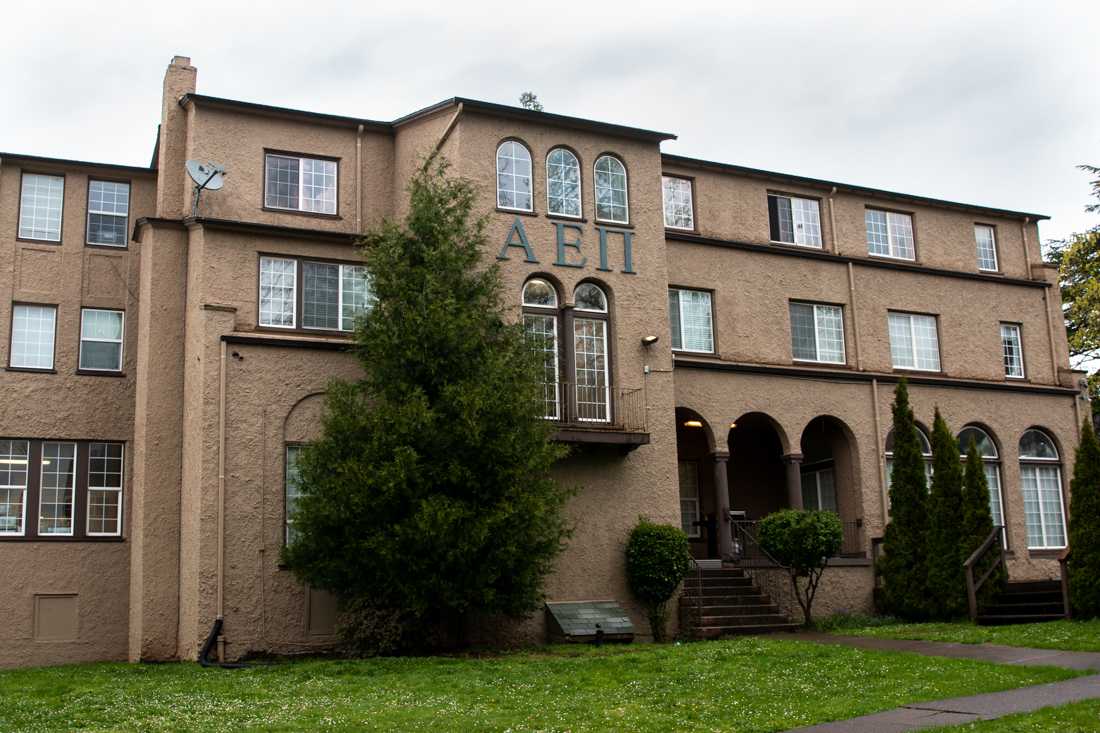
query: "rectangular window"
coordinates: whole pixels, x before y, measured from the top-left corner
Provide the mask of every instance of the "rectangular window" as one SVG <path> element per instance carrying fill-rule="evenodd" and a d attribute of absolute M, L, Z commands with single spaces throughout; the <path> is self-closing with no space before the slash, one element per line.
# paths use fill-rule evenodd
<path fill-rule="evenodd" d="M 300 473 L 298 463 L 303 445 L 287 445 L 285 460 L 285 543 L 290 544 L 294 538 L 293 517 L 301 492 Z"/>
<path fill-rule="evenodd" d="M 271 154 L 266 154 L 265 203 L 266 207 L 333 215 L 337 212 L 337 161 Z"/>
<path fill-rule="evenodd" d="M 53 369 L 56 314 L 56 306 L 18 304 L 13 306 L 12 330 L 9 367 L 47 370 Z"/>
<path fill-rule="evenodd" d="M 894 368 L 930 371 L 940 371 L 940 364 L 937 325 L 935 316 L 892 312 L 888 314 L 892 364 Z"/>
<path fill-rule="evenodd" d="M 771 241 L 821 248 L 822 244 L 819 204 L 818 200 L 769 193 L 768 200 Z"/>
<path fill-rule="evenodd" d="M 1004 368 L 1005 376 L 1011 378 L 1025 378 L 1022 350 L 1021 329 L 1018 324 L 1002 323 L 1000 327 Z"/>
<path fill-rule="evenodd" d="M 804 472 L 801 477 L 801 485 L 804 509 L 811 510 L 823 510 L 837 512 L 834 470 L 830 468 L 825 468 L 820 470 Z"/>
<path fill-rule="evenodd" d="M 1020 469 L 1021 487 L 1024 500 L 1025 520 L 1029 549 L 1057 549 L 1065 547 L 1066 542 L 1061 490 L 1061 480 L 1059 467 L 1055 465 L 1021 464 Z"/>
<path fill-rule="evenodd" d="M 35 174 L 23 174 L 20 204 L 19 238 L 58 242 L 61 238 L 64 180 L 62 176 Z"/>
<path fill-rule="evenodd" d="M 10 535 L 23 536 L 26 516 L 26 499 L 28 480 L 29 442 L 25 440 L 13 440 L 5 439 L 0 441 L 0 536 Z"/>
<path fill-rule="evenodd" d="M 81 332 L 78 367 L 83 370 L 117 372 L 122 370 L 123 356 L 124 315 L 122 311 L 85 308 L 81 312 Z"/>
<path fill-rule="evenodd" d="M 666 227 L 679 229 L 694 230 L 692 191 L 692 181 L 688 179 L 666 176 L 662 176 L 663 187 L 664 221 Z"/>
<path fill-rule="evenodd" d="M 714 353 L 711 292 L 676 288 L 669 290 L 669 302 L 670 324 L 672 336 L 672 348 L 678 350 L 705 353 Z"/>
<path fill-rule="evenodd" d="M 698 523 L 700 519 L 699 484 L 699 466 L 697 462 L 691 461 L 680 461 L 678 465 L 679 469 L 679 487 L 682 529 L 690 538 L 697 538 L 701 536 L 701 528 Z"/>
<path fill-rule="evenodd" d="M 117 536 L 121 535 L 122 515 L 123 463 L 123 444 L 95 442 L 89 444 L 86 531 L 88 536 Z"/>
<path fill-rule="evenodd" d="M 560 416 L 559 371 L 557 333 L 557 317 L 548 315 L 525 313 L 523 317 L 526 338 L 534 350 L 541 354 L 543 365 L 542 374 L 544 409 L 543 415 L 546 419 L 557 420 Z"/>
<path fill-rule="evenodd" d="M 302 263 L 303 277 L 303 303 L 302 328 L 309 328 L 350 331 L 354 328 L 355 316 L 367 308 L 369 296 L 365 267 L 361 266 L 306 261 Z"/>
<path fill-rule="evenodd" d="M 994 227 L 986 225 L 975 225 L 974 229 L 977 249 L 977 254 L 979 269 L 983 271 L 997 271 L 998 267 Z"/>
<path fill-rule="evenodd" d="M 297 262 L 292 259 L 261 257 L 259 278 L 260 288 L 259 325 L 272 327 L 291 328 L 295 326 L 296 306 Z"/>
<path fill-rule="evenodd" d="M 583 318 L 574 318 L 575 387 L 575 399 L 578 420 L 584 422 L 610 422 L 610 394 L 607 358 L 607 322 L 601 319 Z"/>
<path fill-rule="evenodd" d="M 129 197 L 130 188 L 129 183 L 89 180 L 86 244 L 126 247 L 127 242 Z"/>
<path fill-rule="evenodd" d="M 71 536 L 73 532 L 76 449 L 76 443 L 44 442 L 42 446 L 39 498 L 39 515 L 38 534 Z"/>
<path fill-rule="evenodd" d="M 868 250 L 870 254 L 901 259 L 915 260 L 915 251 L 912 218 L 907 214 L 866 208 L 865 217 Z"/>
<path fill-rule="evenodd" d="M 843 312 L 840 306 L 790 302 L 790 311 L 793 358 L 797 360 L 842 364 L 846 362 L 843 323 Z"/>

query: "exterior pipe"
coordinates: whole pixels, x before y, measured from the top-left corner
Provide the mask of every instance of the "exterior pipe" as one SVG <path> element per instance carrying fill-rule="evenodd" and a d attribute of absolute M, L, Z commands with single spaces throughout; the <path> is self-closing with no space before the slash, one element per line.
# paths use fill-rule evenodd
<path fill-rule="evenodd" d="M 856 366 L 859 371 L 863 371 L 863 365 L 860 341 L 860 331 L 857 307 L 856 302 L 856 294 L 854 278 L 854 267 L 852 262 L 848 262 L 847 268 L 849 292 L 849 300 L 851 309 L 853 338 L 856 357 Z"/>
<path fill-rule="evenodd" d="M 218 411 L 218 511 L 217 534 L 217 609 L 215 627 L 218 632 L 217 636 L 219 661 L 224 661 L 225 643 L 224 636 L 220 633 L 224 618 L 224 553 L 225 509 L 225 452 L 226 438 L 225 417 L 226 393 L 227 343 L 222 339 L 220 346 L 219 398 Z"/>
<path fill-rule="evenodd" d="M 881 427 L 879 403 L 878 379 L 871 379 L 873 411 L 873 421 L 875 434 L 876 456 L 876 461 L 878 468 L 882 509 L 882 526 L 884 530 L 888 520 L 888 499 L 886 485 L 885 463 Z"/>
<path fill-rule="evenodd" d="M 1030 255 L 1030 251 L 1027 233 L 1027 227 L 1030 222 L 1030 217 L 1025 216 L 1021 224 L 1021 231 L 1025 257 L 1025 261 L 1027 264 L 1027 276 L 1031 279 L 1031 267 L 1032 261 Z"/>
<path fill-rule="evenodd" d="M 838 188 L 834 185 L 831 189 L 828 198 L 828 203 L 830 222 L 831 244 L 831 248 L 834 254 L 838 253 L 838 238 L 836 230 L 836 224 L 833 198 L 837 192 Z"/>
<path fill-rule="evenodd" d="M 459 102 L 455 112 L 452 116 L 440 137 L 430 153 L 425 160 L 422 168 L 426 170 L 439 153 L 446 141 L 448 140 L 464 110 L 464 102 Z"/>
<path fill-rule="evenodd" d="M 357 234 L 362 232 L 362 214 L 363 204 L 362 181 L 362 136 L 364 129 L 364 124 L 359 124 L 357 129 L 356 138 L 356 220 L 355 224 Z"/>

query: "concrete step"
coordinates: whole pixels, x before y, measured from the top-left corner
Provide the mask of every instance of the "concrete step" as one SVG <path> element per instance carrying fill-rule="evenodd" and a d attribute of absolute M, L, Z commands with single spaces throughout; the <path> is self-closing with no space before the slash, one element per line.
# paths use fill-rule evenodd
<path fill-rule="evenodd" d="M 727 578 L 705 578 L 701 582 L 697 579 L 685 579 L 683 586 L 685 589 L 690 588 L 694 589 L 701 588 L 705 589 L 714 588 L 744 587 L 753 585 L 752 579 L 747 577 L 731 577 Z"/>
<path fill-rule="evenodd" d="M 745 577 L 745 571 L 740 568 L 724 568 L 720 569 L 706 569 L 694 571 L 687 577 L 702 577 L 706 578 L 721 577 Z"/>
<path fill-rule="evenodd" d="M 793 632 L 801 628 L 800 624 L 786 622 L 788 623 L 760 624 L 751 624 L 732 626 L 708 626 L 700 627 L 695 630 L 695 638 L 714 639 L 727 636 L 781 632 Z"/>
<path fill-rule="evenodd" d="M 790 619 L 785 615 L 778 613 L 764 613 L 760 614 L 752 613 L 750 614 L 726 615 L 705 615 L 700 617 L 699 622 L 696 626 L 700 628 L 717 627 L 735 627 L 757 625 L 781 625 L 790 623 Z"/>
<path fill-rule="evenodd" d="M 1046 603 L 994 603 L 979 607 L 979 615 L 1047 615 L 1064 613 L 1063 603 L 1059 601 Z"/>
<path fill-rule="evenodd" d="M 701 598 L 722 597 L 745 596 L 757 595 L 761 593 L 760 589 L 752 585 L 747 585 L 743 586 L 737 586 L 717 588 L 685 588 L 682 590 L 681 597 L 692 598 Z"/>
<path fill-rule="evenodd" d="M 684 605 L 683 609 L 694 611 L 703 616 L 742 615 L 767 614 L 779 613 L 778 605 L 770 602 L 762 603 L 721 605 L 704 604 L 700 606 L 688 604 Z"/>
<path fill-rule="evenodd" d="M 1002 625 L 1015 624 L 1038 623 L 1065 619 L 1064 613 L 1058 613 L 1056 614 L 1038 614 L 1016 615 L 979 615 L 976 622 L 980 625 Z"/>

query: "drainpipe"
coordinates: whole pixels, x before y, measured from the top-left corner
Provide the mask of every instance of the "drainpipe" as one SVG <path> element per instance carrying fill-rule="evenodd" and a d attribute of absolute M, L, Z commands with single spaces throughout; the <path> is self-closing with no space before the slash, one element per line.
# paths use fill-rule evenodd
<path fill-rule="evenodd" d="M 860 327 L 856 299 L 856 294 L 854 278 L 854 266 L 852 262 L 848 262 L 847 267 L 849 293 L 853 330 L 853 338 L 856 356 L 856 366 L 859 371 L 863 371 L 862 355 L 860 341 Z"/>
<path fill-rule="evenodd" d="M 362 136 L 364 129 L 364 124 L 359 124 L 357 129 L 356 138 L 356 218 L 355 225 L 357 234 L 362 232 L 362 214 L 363 204 L 362 181 Z"/>
<path fill-rule="evenodd" d="M 874 377 L 871 381 L 873 408 L 873 419 L 875 435 L 876 457 L 880 482 L 880 490 L 882 510 L 882 526 L 884 530 L 888 520 L 888 499 L 886 485 L 884 450 L 881 427 L 879 402 L 878 379 Z"/>
<path fill-rule="evenodd" d="M 422 168 L 426 170 L 439 153 L 442 147 L 449 138 L 464 110 L 464 102 L 459 102 L 455 111 L 437 142 L 430 153 L 425 160 Z"/>
<path fill-rule="evenodd" d="M 837 192 L 837 187 L 833 185 L 828 196 L 828 204 L 830 221 L 831 239 L 831 249 L 834 254 L 838 254 L 838 238 L 836 230 L 836 226 L 834 206 L 834 202 L 833 198 Z"/>
<path fill-rule="evenodd" d="M 225 427 L 227 344 L 225 340 L 220 340 L 219 401 L 218 410 L 218 495 L 217 550 L 217 611 L 215 625 L 217 631 L 218 661 L 225 661 L 225 642 L 224 635 L 220 633 L 224 618 L 224 552 L 225 508 L 225 457 L 226 431 Z"/>
<path fill-rule="evenodd" d="M 1027 268 L 1027 274 L 1030 279 L 1031 276 L 1031 260 L 1027 232 L 1027 227 L 1030 222 L 1030 217 L 1025 216 L 1021 224 L 1021 231 L 1025 257 Z"/>

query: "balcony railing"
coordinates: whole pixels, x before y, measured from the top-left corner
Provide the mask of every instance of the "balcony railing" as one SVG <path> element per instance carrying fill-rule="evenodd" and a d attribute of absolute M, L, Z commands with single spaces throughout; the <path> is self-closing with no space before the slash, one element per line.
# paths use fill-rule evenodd
<path fill-rule="evenodd" d="M 608 443 L 636 446 L 648 442 L 645 396 L 642 388 L 622 388 L 611 385 L 596 385 L 562 381 L 555 384 L 544 384 L 544 417 L 559 424 L 558 439 L 564 442 Z"/>
<path fill-rule="evenodd" d="M 747 520 L 735 519 L 733 536 L 735 541 L 734 553 L 739 559 L 756 562 L 771 562 L 770 558 L 764 553 L 756 540 L 760 520 Z M 835 557 L 848 558 L 866 558 L 863 542 L 862 521 L 858 519 L 853 521 L 842 521 L 842 539 L 841 548 Z M 743 541 L 747 537 L 752 541 Z M 742 541 L 737 540 L 742 537 Z"/>

